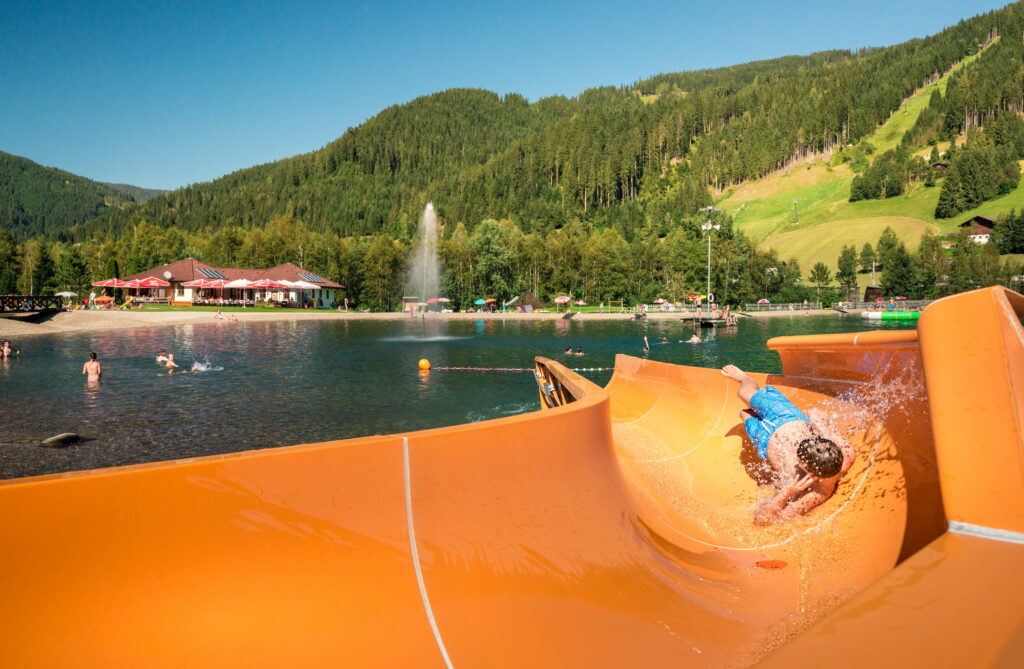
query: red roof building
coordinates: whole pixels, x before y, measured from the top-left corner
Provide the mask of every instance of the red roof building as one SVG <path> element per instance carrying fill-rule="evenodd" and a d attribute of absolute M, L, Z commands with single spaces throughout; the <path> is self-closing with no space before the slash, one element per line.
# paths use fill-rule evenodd
<path fill-rule="evenodd" d="M 201 279 L 233 281 L 239 279 L 254 281 L 266 279 L 282 282 L 310 284 L 316 288 L 300 287 L 278 290 L 275 297 L 269 298 L 277 302 L 303 304 L 310 300 L 317 306 L 329 307 L 334 300 L 336 290 L 343 286 L 292 263 L 285 263 L 269 269 L 258 269 L 215 267 L 192 258 L 187 258 L 122 278 L 129 280 L 155 277 L 170 282 L 171 287 L 159 289 L 155 297 L 168 300 L 172 304 L 191 305 L 211 296 L 199 289 L 182 286 L 181 284 Z M 256 296 L 245 295 L 250 289 L 228 289 L 229 300 L 254 301 Z M 224 290 L 217 290 L 218 300 L 223 300 Z M 273 290 L 263 296 L 275 295 Z"/>

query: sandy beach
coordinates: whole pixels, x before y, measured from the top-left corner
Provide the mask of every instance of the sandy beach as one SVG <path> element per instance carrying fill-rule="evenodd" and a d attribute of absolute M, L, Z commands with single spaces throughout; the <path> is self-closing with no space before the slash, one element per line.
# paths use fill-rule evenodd
<path fill-rule="evenodd" d="M 44 334 L 53 334 L 100 330 L 141 328 L 221 322 L 228 326 L 236 324 L 229 321 L 217 321 L 211 311 L 77 311 L 58 313 L 36 324 L 19 317 L 0 317 L 0 338 L 10 338 Z M 308 312 L 286 311 L 276 312 L 231 312 L 240 322 L 255 322 L 301 320 L 395 320 L 410 319 L 406 313 L 372 313 L 313 310 Z M 425 318 L 433 320 L 555 320 L 565 317 L 563 313 L 428 313 Z M 839 314 L 832 310 L 748 312 L 750 318 L 802 317 L 810 315 Z M 575 313 L 574 320 L 627 320 L 633 318 L 633 313 Z M 677 320 L 687 317 L 687 312 L 649 312 L 649 320 Z"/>

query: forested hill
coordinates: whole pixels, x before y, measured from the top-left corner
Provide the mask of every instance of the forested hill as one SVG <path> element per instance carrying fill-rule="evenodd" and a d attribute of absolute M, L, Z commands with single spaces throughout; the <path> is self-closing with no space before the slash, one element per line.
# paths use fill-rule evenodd
<path fill-rule="evenodd" d="M 978 59 L 974 70 L 976 81 L 989 82 L 975 99 L 964 98 L 966 120 L 984 111 L 1018 105 L 1024 97 L 1020 70 L 986 69 L 986 63 L 1024 62 L 1024 10 L 1020 3 L 967 20 L 936 35 L 891 47 L 787 57 L 711 70 L 658 75 L 628 86 L 591 89 L 574 98 L 552 97 L 529 105 L 523 97 L 476 90 L 450 90 L 390 108 L 318 151 L 236 172 L 215 181 L 180 189 L 78 228 L 79 239 L 101 229 L 118 234 L 140 220 L 188 231 L 210 231 L 226 226 L 261 227 L 277 215 L 303 221 L 312 230 L 346 236 L 379 232 L 407 238 L 424 203 L 433 199 L 446 222 L 461 222 L 471 229 L 486 218 L 511 218 L 525 231 L 550 229 L 578 219 L 590 227 L 614 226 L 628 239 L 658 234 L 678 225 L 728 185 L 763 176 L 795 159 L 857 142 L 885 121 L 917 89 L 978 49 L 994 31 L 1007 36 Z"/>
<path fill-rule="evenodd" d="M 100 182 L 105 186 L 107 186 L 117 191 L 128 195 L 136 202 L 144 202 L 157 196 L 168 192 L 167 190 L 157 189 L 149 189 L 127 184 Z"/>
<path fill-rule="evenodd" d="M 108 185 L 96 182 L 55 168 L 45 167 L 25 158 L 0 152 L 0 230 L 9 230 L 17 240 L 40 235 L 59 236 L 73 226 L 102 215 L 112 209 L 133 201 L 132 196 Z"/>

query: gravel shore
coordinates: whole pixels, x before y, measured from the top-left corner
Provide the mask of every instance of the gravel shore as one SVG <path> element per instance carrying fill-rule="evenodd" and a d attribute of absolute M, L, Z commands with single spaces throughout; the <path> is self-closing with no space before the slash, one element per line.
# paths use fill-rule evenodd
<path fill-rule="evenodd" d="M 29 322 L 20 317 L 0 317 L 0 339 L 36 335 L 112 329 L 126 329 L 216 322 L 212 311 L 93 311 L 59 312 L 40 323 Z M 402 313 L 373 313 L 313 310 L 306 312 L 291 311 L 273 312 L 230 312 L 240 323 L 253 322 L 304 320 L 394 320 L 409 319 L 410 315 Z M 563 313 L 430 313 L 425 317 L 432 320 L 556 320 L 564 317 Z M 832 310 L 749 312 L 749 317 L 758 318 L 794 317 L 839 313 Z M 633 318 L 632 313 L 576 313 L 573 318 L 577 320 L 620 320 Z M 649 312 L 649 320 L 676 320 L 687 317 L 687 312 Z M 235 324 L 229 321 L 220 321 L 228 325 Z"/>

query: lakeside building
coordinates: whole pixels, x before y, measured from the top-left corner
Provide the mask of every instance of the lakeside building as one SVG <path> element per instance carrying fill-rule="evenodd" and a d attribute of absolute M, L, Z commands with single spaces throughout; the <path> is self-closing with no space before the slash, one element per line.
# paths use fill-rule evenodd
<path fill-rule="evenodd" d="M 154 298 L 180 306 L 189 306 L 194 304 L 249 303 L 260 301 L 297 306 L 302 306 L 312 301 L 313 306 L 320 308 L 330 308 L 341 285 L 322 277 L 292 263 L 285 263 L 269 269 L 258 269 L 214 267 L 193 258 L 188 258 L 140 272 L 124 278 L 128 280 L 155 277 L 169 282 L 171 286 L 152 289 Z M 202 279 L 215 282 L 238 282 L 240 287 L 227 287 L 199 288 L 182 285 Z M 247 282 L 256 282 L 268 279 L 285 285 L 277 288 L 264 288 L 242 286 Z"/>

